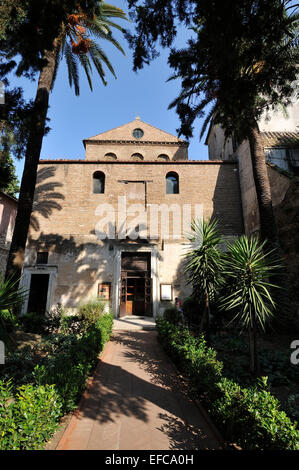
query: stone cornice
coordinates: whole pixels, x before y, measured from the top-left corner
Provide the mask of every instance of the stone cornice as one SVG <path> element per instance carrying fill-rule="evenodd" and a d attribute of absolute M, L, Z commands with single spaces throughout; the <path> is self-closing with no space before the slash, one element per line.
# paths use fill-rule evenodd
<path fill-rule="evenodd" d="M 225 165 L 238 164 L 238 160 L 179 160 L 161 161 L 145 160 L 141 161 L 119 160 L 114 160 L 112 161 L 106 160 L 66 159 L 41 159 L 38 164 L 92 164 L 115 165 L 165 165 L 198 165 Z"/>
<path fill-rule="evenodd" d="M 91 144 L 103 145 L 108 144 L 134 145 L 138 146 L 147 145 L 161 145 L 170 146 L 168 145 L 175 146 L 188 147 L 190 143 L 183 141 L 146 141 L 138 140 L 140 141 L 132 140 L 102 140 L 84 139 L 83 142 L 85 148 L 86 144 L 86 143 Z"/>

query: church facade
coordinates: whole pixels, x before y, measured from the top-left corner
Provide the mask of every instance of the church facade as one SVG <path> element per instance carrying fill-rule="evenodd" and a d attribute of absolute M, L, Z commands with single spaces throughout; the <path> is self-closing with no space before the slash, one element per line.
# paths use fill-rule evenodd
<path fill-rule="evenodd" d="M 23 285 L 31 291 L 22 312 L 49 310 L 59 302 L 70 311 L 75 311 L 81 301 L 96 297 L 103 299 L 117 317 L 127 315 L 157 315 L 177 299 L 183 299 L 192 293 L 186 282 L 183 267 L 184 252 L 188 247 L 191 220 L 217 218 L 224 237 L 233 238 L 243 233 L 243 222 L 238 167 L 238 163 L 233 160 L 188 160 L 188 143 L 137 118 L 132 122 L 84 140 L 85 160 L 40 160 L 35 198 L 23 269 Z"/>

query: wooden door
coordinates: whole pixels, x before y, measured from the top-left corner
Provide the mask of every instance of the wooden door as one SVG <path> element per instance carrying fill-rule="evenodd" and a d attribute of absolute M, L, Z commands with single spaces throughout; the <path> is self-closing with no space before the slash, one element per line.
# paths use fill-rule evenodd
<path fill-rule="evenodd" d="M 122 317 L 126 315 L 126 302 L 127 284 L 127 280 L 126 273 L 122 273 L 121 279 L 121 283 L 120 302 L 120 317 Z"/>
<path fill-rule="evenodd" d="M 152 279 L 148 277 L 145 280 L 145 287 L 144 285 L 145 291 L 145 305 L 144 307 L 145 315 L 152 316 Z"/>

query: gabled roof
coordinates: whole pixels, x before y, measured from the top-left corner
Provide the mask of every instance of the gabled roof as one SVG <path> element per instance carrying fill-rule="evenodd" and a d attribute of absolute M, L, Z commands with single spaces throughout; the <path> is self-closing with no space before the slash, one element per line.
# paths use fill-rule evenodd
<path fill-rule="evenodd" d="M 100 141 L 134 141 L 142 143 L 143 142 L 165 142 L 182 144 L 186 144 L 185 140 L 180 139 L 174 135 L 162 130 L 155 127 L 143 121 L 137 116 L 133 121 L 107 131 L 100 133 L 96 135 L 83 140 L 85 146 L 85 142 Z M 141 138 L 135 138 L 132 133 L 134 129 L 141 129 L 144 133 Z"/>

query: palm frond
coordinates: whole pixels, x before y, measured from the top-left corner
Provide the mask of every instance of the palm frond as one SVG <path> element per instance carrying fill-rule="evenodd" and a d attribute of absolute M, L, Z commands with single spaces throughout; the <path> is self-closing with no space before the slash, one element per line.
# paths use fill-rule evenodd
<path fill-rule="evenodd" d="M 72 50 L 70 46 L 66 40 L 65 47 L 65 57 L 67 65 L 68 75 L 70 87 L 74 84 L 75 92 L 76 96 L 78 96 L 80 91 L 79 88 L 79 77 L 77 61 L 77 56 L 73 54 Z"/>
<path fill-rule="evenodd" d="M 78 60 L 79 58 L 80 63 L 84 70 L 91 90 L 92 92 L 93 88 L 91 76 L 92 72 L 92 67 L 89 58 L 86 54 L 82 53 L 78 55 Z"/>

